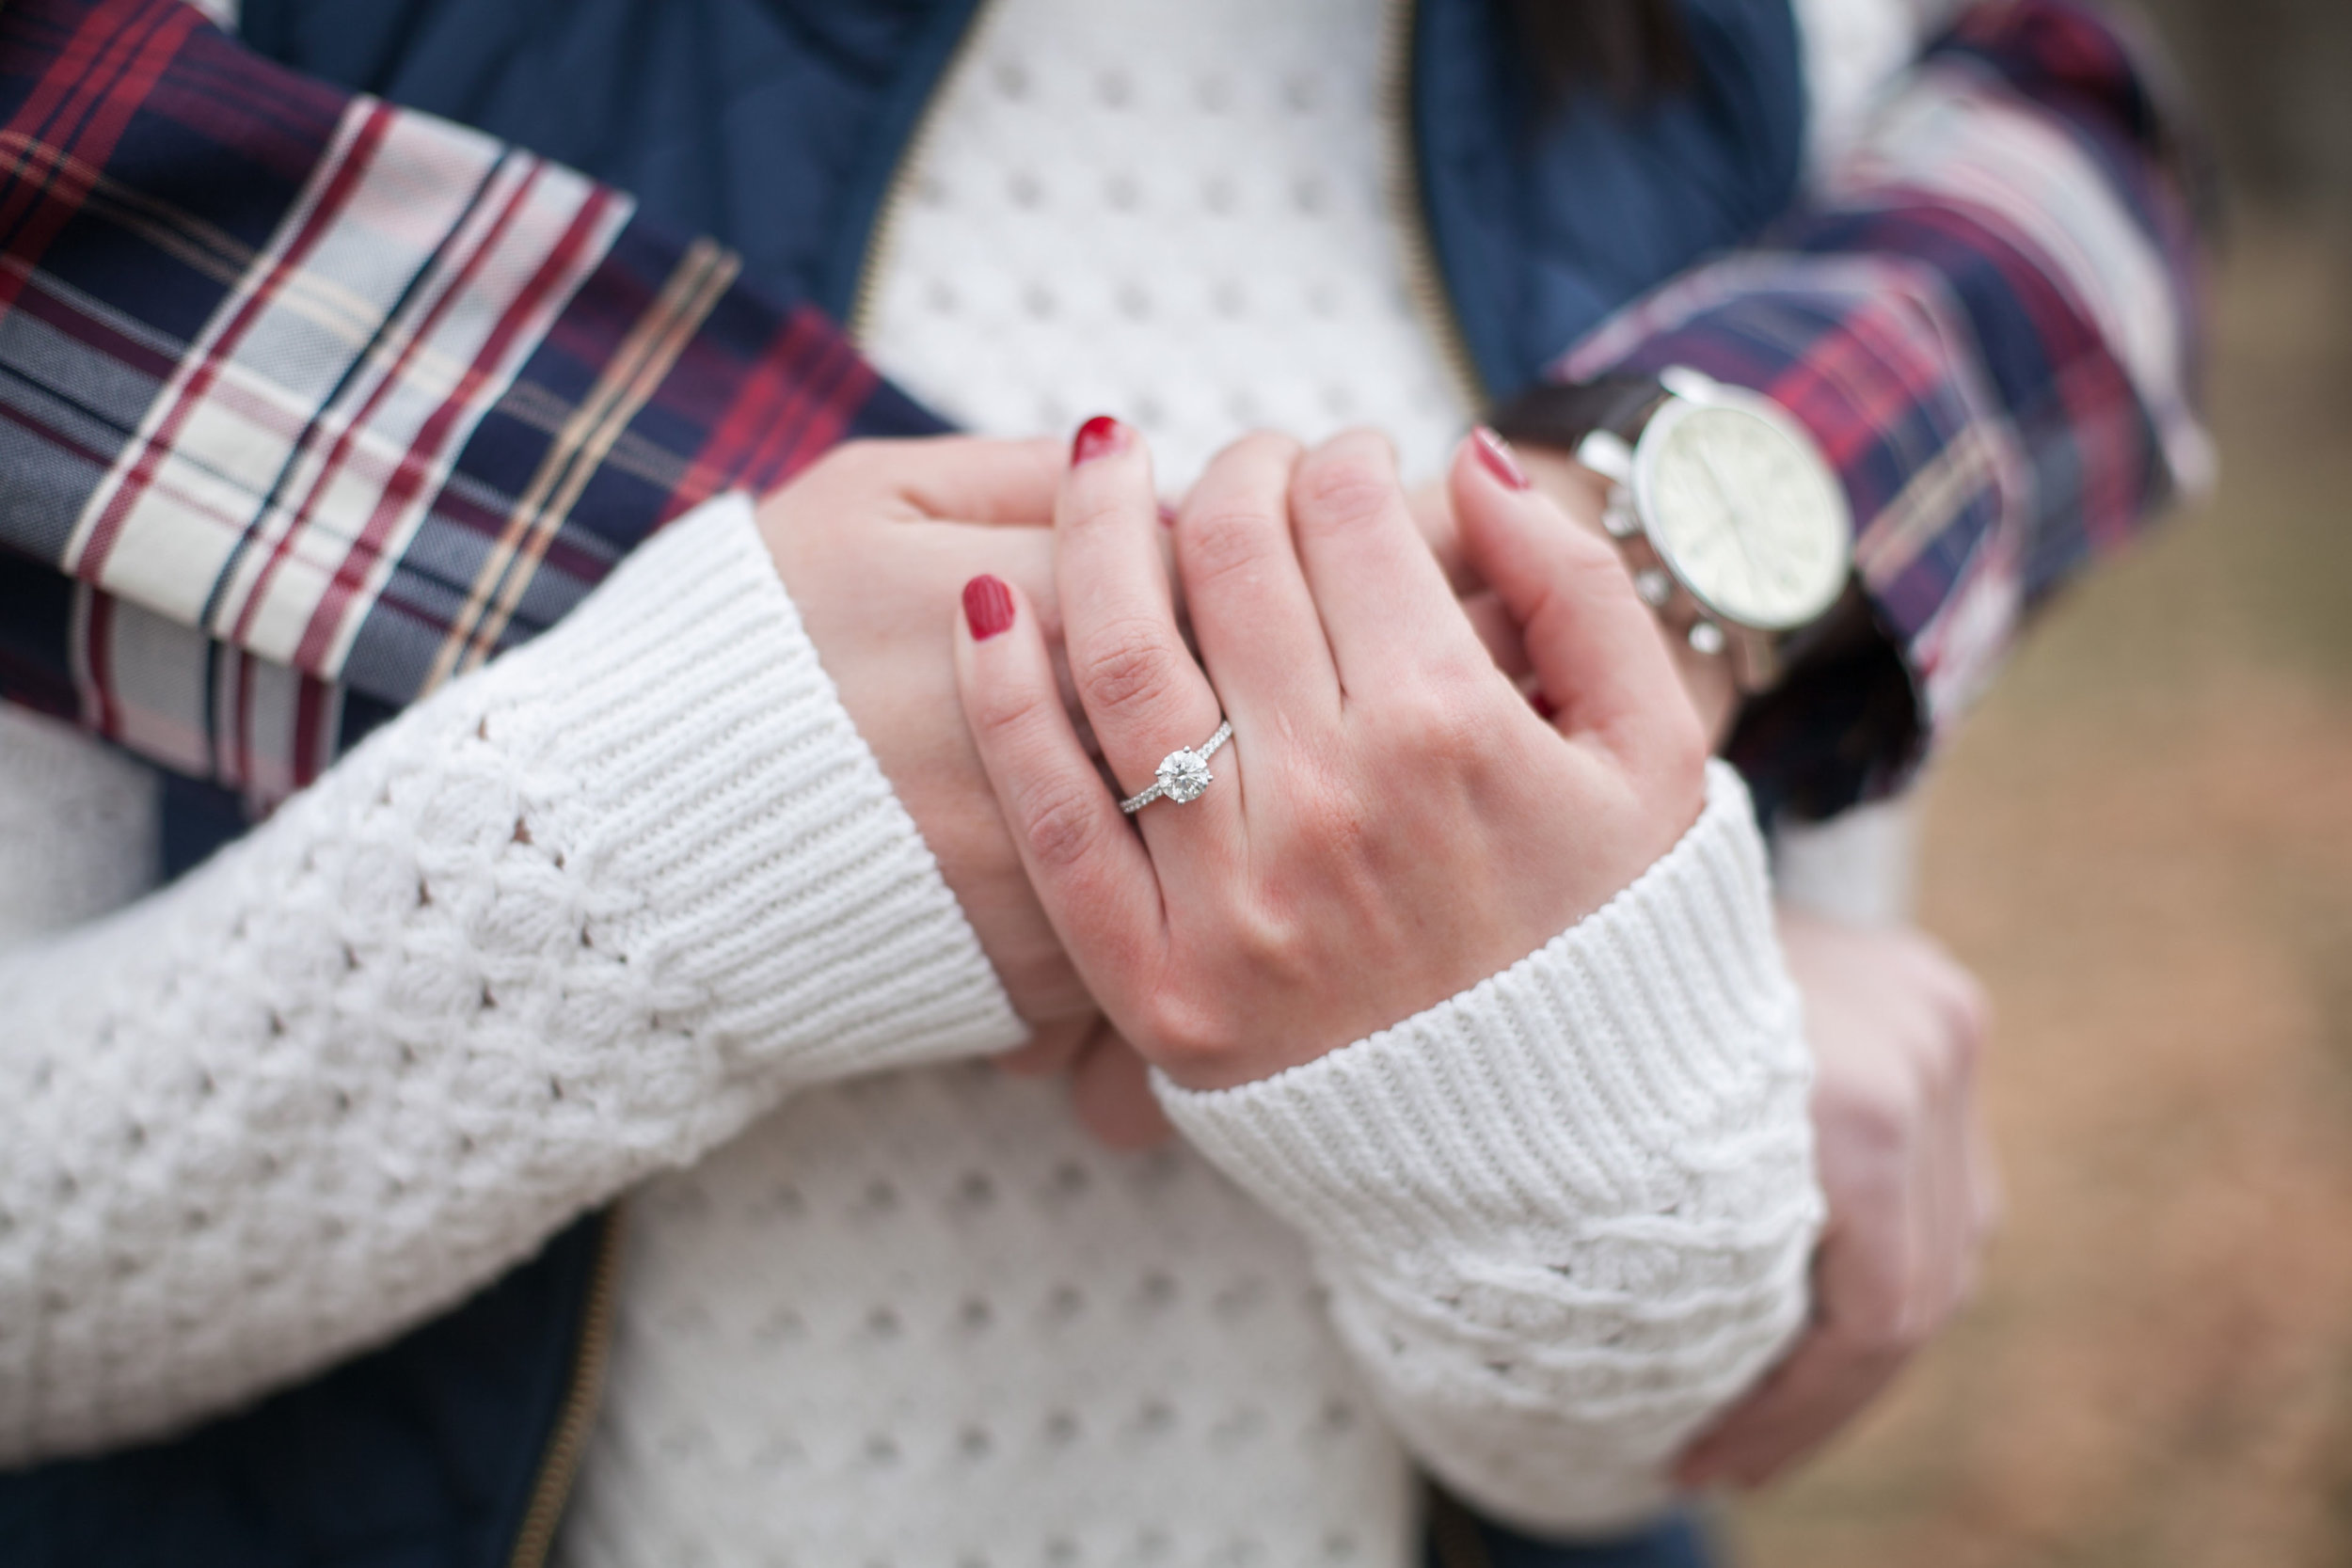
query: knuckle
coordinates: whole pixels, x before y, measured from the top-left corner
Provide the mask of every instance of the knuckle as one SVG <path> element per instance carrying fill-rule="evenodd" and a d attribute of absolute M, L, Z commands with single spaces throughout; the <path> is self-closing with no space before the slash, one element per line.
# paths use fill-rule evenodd
<path fill-rule="evenodd" d="M 1928 1097 L 1936 1103 L 1949 1103 L 1966 1093 L 1972 1082 L 1981 1044 L 1980 1037 L 1963 1017 L 1947 1016 L 1937 1020 L 1938 1025 L 1927 1033 L 1921 1052 L 1919 1069 Z"/>
<path fill-rule="evenodd" d="M 1931 1321 L 1915 1291 L 1907 1286 L 1869 1302 L 1864 1309 L 1850 1316 L 1844 1326 L 1844 1338 L 1851 1351 L 1864 1366 L 1889 1372 L 1917 1353 L 1932 1335 Z"/>
<path fill-rule="evenodd" d="M 1705 789 L 1706 770 L 1711 752 L 1708 736 L 1695 709 L 1689 702 L 1679 701 L 1661 705 L 1656 739 L 1656 767 L 1664 779 L 1678 788 L 1697 792 Z"/>
<path fill-rule="evenodd" d="M 1335 530 L 1351 528 L 1376 519 L 1401 497 L 1392 468 L 1375 455 L 1386 449 L 1368 447 L 1361 442 L 1342 440 L 1311 455 L 1300 464 L 1291 487 L 1294 511 L 1302 525 Z"/>
<path fill-rule="evenodd" d="M 1976 1063 L 1975 1048 L 1958 1033 L 1941 1028 L 1924 1032 L 1913 1046 L 1912 1073 L 1923 1117 L 1953 1118 L 1965 1113 L 1972 1102 Z"/>
<path fill-rule="evenodd" d="M 1077 787 L 1063 784 L 1037 787 L 1020 800 L 1018 810 L 1020 831 L 1035 863 L 1042 870 L 1061 873 L 1089 861 L 1098 844 L 1104 822 L 1099 801 L 1082 796 Z"/>
<path fill-rule="evenodd" d="M 1985 1033 L 1971 1018 L 1955 1019 L 1945 1036 L 1948 1074 L 1955 1088 L 1963 1090 L 1975 1082 L 1981 1065 L 1986 1040 Z"/>
<path fill-rule="evenodd" d="M 1229 913 L 1229 939 L 1246 963 L 1258 974 L 1280 976 L 1301 975 L 1306 972 L 1305 954 L 1308 934 L 1296 915 L 1297 903 L 1274 896 L 1248 899 Z"/>
<path fill-rule="evenodd" d="M 1333 784 L 1307 792 L 1299 807 L 1300 829 L 1306 841 L 1317 847 L 1323 862 L 1345 865 L 1371 861 L 1370 847 L 1376 838 L 1376 825 L 1380 820 L 1360 792 Z"/>
<path fill-rule="evenodd" d="M 1926 1303 L 1916 1301 L 1906 1304 L 1886 1327 L 1876 1348 L 1883 1354 L 1899 1362 L 1907 1361 L 1921 1352 L 1933 1339 L 1941 1315 Z"/>
<path fill-rule="evenodd" d="M 1903 1158 L 1915 1142 L 1923 1112 L 1916 1091 L 1901 1077 L 1891 1075 L 1866 1085 L 1847 1085 L 1837 1089 L 1828 1109 L 1828 1118 L 1841 1128 L 1844 1138 L 1854 1149 L 1876 1162 L 1891 1162 Z"/>
<path fill-rule="evenodd" d="M 1212 511 L 1190 523 L 1181 538 L 1187 583 L 1196 591 L 1256 569 L 1266 559 L 1274 520 L 1237 506 Z"/>
<path fill-rule="evenodd" d="M 1069 502 L 1062 525 L 1066 530 L 1077 532 L 1111 531 L 1130 522 L 1131 500 L 1123 490 L 1115 490 L 1105 486 L 1090 485 L 1082 487 Z"/>
<path fill-rule="evenodd" d="M 1250 430 L 1233 441 L 1226 450 L 1227 454 L 1255 462 L 1262 462 L 1288 472 L 1296 466 L 1306 450 L 1302 442 L 1291 434 L 1276 429 L 1260 427 Z"/>
<path fill-rule="evenodd" d="M 1155 1045 L 1154 1054 L 1166 1065 L 1176 1069 L 1213 1069 L 1231 1055 L 1233 1033 L 1216 1009 L 1188 993 L 1169 989 L 1155 994 L 1147 1006 L 1146 1030 Z"/>
<path fill-rule="evenodd" d="M 1103 713 L 1126 713 L 1165 700 L 1175 690 L 1180 657 L 1163 629 L 1143 623 L 1107 628 L 1093 639 L 1077 661 L 1073 675 L 1089 706 Z"/>
<path fill-rule="evenodd" d="M 1457 767 L 1479 760 L 1492 727 L 1481 721 L 1464 689 L 1443 671 L 1425 671 L 1396 685 L 1383 700 L 1380 712 L 1383 739 L 1388 747 L 1410 756 L 1443 766 Z"/>
<path fill-rule="evenodd" d="M 1947 1102 L 1956 1089 L 1957 1052 L 1949 1030 L 1931 1028 L 1915 1031 L 1909 1035 L 1909 1058 L 1915 1094 L 1924 1108 Z"/>
<path fill-rule="evenodd" d="M 992 951 L 989 958 L 1014 1006 L 1024 1018 L 1055 1017 L 1091 1005 L 1091 996 L 1066 956 L 1056 946 L 1040 942 L 1001 957 Z"/>
<path fill-rule="evenodd" d="M 1296 737 L 1281 761 L 1280 794 L 1286 816 L 1285 844 L 1290 849 L 1286 864 L 1301 877 L 1312 876 L 1347 855 L 1363 841 L 1375 819 L 1361 801 L 1357 777 L 1359 765 L 1341 744 Z M 1277 879 L 1262 895 L 1276 902 L 1304 893 L 1297 887 Z"/>
<path fill-rule="evenodd" d="M 1569 525 L 1553 531 L 1545 541 L 1546 567 L 1550 579 L 1544 601 L 1563 613 L 1583 608 L 1636 598 L 1634 578 L 1619 549 L 1597 531 Z"/>
<path fill-rule="evenodd" d="M 1629 770 L 1640 780 L 1645 797 L 1675 802 L 1677 809 L 1686 804 L 1695 811 L 1705 799 L 1707 768 L 1713 750 L 1695 705 L 1677 682 L 1642 713 L 1637 738 L 1624 750 Z"/>
<path fill-rule="evenodd" d="M 1505 685 L 1495 659 L 1483 643 L 1474 640 L 1450 640 L 1417 661 L 1416 665 L 1434 700 L 1445 703 L 1451 712 L 1473 714 L 1480 728 L 1491 728 L 1492 717 L 1486 705 Z M 1514 705 L 1523 701 L 1515 691 L 1511 694 Z"/>
<path fill-rule="evenodd" d="M 980 681 L 968 684 L 964 694 L 967 722 L 982 750 L 992 752 L 1028 731 L 1041 715 L 1046 701 L 1042 693 L 1009 682 Z"/>

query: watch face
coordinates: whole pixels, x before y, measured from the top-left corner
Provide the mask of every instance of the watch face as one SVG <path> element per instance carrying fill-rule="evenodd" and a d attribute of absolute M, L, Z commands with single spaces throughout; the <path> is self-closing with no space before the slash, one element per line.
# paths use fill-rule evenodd
<path fill-rule="evenodd" d="M 1785 630 L 1806 624 L 1829 610 L 1845 583 L 1850 561 L 1850 515 L 1841 487 L 1811 443 L 1776 414 L 1732 404 L 1671 404 L 1657 416 L 1640 445 L 1635 486 L 1651 542 L 1674 576 L 1709 610 L 1732 623 L 1764 630 Z"/>

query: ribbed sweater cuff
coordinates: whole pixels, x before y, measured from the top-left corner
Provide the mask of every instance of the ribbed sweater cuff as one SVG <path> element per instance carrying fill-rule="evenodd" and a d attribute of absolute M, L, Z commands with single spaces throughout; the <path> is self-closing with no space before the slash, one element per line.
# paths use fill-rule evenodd
<path fill-rule="evenodd" d="M 1744 786 L 1727 766 L 1712 764 L 1702 817 L 1666 856 L 1612 902 L 1510 969 L 1400 1024 L 1266 1080 L 1217 1091 L 1189 1092 L 1161 1077 L 1155 1085 L 1174 1122 L 1202 1152 L 1312 1239 L 1395 1267 L 1418 1251 L 1487 1251 L 1500 1236 L 1518 1239 L 1506 1251 L 1543 1254 L 1597 1220 L 1674 1212 L 1673 1229 L 1704 1234 L 1714 1217 L 1702 1212 L 1723 1184 L 1692 1179 L 1786 1148 L 1791 1087 L 1809 1073 L 1791 988 L 1777 952 L 1763 851 Z"/>
<path fill-rule="evenodd" d="M 935 861 L 839 702 L 760 539 L 749 499 L 737 494 L 711 501 L 643 546 L 560 626 L 520 653 L 544 699 L 524 723 L 547 723 L 534 752 L 566 785 L 567 841 L 609 861 L 596 883 L 626 890 L 626 904 L 603 915 L 602 928 L 677 994 L 680 1018 L 722 1045 L 735 1071 L 812 1080 L 1005 1048 L 1025 1036 Z"/>

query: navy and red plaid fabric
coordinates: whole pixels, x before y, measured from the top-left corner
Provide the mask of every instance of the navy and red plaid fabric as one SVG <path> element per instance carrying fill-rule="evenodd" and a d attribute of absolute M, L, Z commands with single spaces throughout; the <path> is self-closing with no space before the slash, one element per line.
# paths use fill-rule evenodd
<path fill-rule="evenodd" d="M 0 697 L 68 717 L 180 772 L 230 785 L 264 805 L 312 779 L 367 724 L 557 619 L 650 530 L 724 487 L 770 488 L 839 438 L 934 429 L 815 311 L 744 288 L 725 249 L 654 233 L 625 196 L 467 129 L 308 82 L 250 55 L 179 0 L 10 0 L 0 27 Z M 1893 787 L 1986 681 L 2028 609 L 2211 466 L 2194 409 L 2196 252 L 2163 121 L 2117 32 L 2072 0 L 1989 0 L 1935 47 L 1781 231 L 1642 298 L 1562 357 L 1561 374 L 1686 363 L 1777 397 L 1817 434 L 1853 500 L 1861 580 L 1900 659 L 1899 744 L 1881 743 L 1867 693 L 1819 692 L 1749 750 L 1837 752 L 1839 782 L 1814 807 Z"/>
<path fill-rule="evenodd" d="M 2145 73 L 2112 24 L 2074 0 L 2008 0 L 1968 10 L 1828 172 L 1813 201 L 1753 248 L 1698 269 L 1637 302 L 1565 356 L 1556 372 L 1568 378 L 1682 364 L 1767 393 L 1806 423 L 1843 479 L 1856 523 L 1856 569 L 1880 626 L 1902 654 L 1909 701 L 1882 702 L 1855 677 L 1817 683 L 1752 715 L 1733 755 L 1815 816 L 1898 787 L 1992 678 L 2026 614 L 2057 588 L 2135 536 L 2176 493 L 2207 485 L 2214 461 L 2197 413 L 2199 253 L 2168 119 L 2155 113 Z"/>
<path fill-rule="evenodd" d="M 937 428 L 880 379 L 821 315 L 739 286 L 734 256 L 709 242 L 678 243 L 635 220 L 628 198 L 469 130 L 305 81 L 243 50 L 179 0 L 16 0 L 0 12 L 0 695 L 75 720 L 160 763 L 270 801 L 312 779 L 365 722 L 552 623 L 654 528 L 724 488 L 769 488 L 844 436 Z"/>

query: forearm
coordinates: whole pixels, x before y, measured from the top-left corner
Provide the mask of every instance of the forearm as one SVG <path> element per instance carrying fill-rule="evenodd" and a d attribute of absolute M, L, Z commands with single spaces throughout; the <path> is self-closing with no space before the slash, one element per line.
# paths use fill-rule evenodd
<path fill-rule="evenodd" d="M 803 1082 L 1004 1047 L 1022 1032 L 928 852 L 834 697 L 741 501 L 728 500 L 651 544 L 552 634 L 420 703 L 251 835 L 174 886 L 115 917 L 0 958 L 8 1017 L 0 1029 L 0 1465 L 129 1440 L 258 1393 L 389 1335 L 486 1281 L 564 1223 L 654 1169 L 693 1160 Z"/>
<path fill-rule="evenodd" d="M 1797 1006 L 1772 936 L 1764 867 L 1743 790 L 1719 769 L 1702 824 L 1635 886 L 1525 962 L 1432 1011 L 1300 1069 L 1219 1095 L 1164 1094 L 1176 1123 L 1204 1152 L 1308 1236 L 1333 1293 L 1336 1323 L 1399 1429 L 1422 1461 L 1470 1501 L 1534 1528 L 1606 1528 L 1660 1507 L 1676 1449 L 1768 1368 L 1804 1319 L 1806 1262 L 1820 1212 L 1805 1111 L 1809 1069 Z"/>

